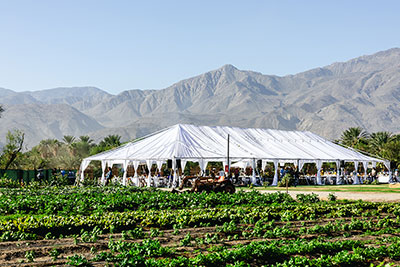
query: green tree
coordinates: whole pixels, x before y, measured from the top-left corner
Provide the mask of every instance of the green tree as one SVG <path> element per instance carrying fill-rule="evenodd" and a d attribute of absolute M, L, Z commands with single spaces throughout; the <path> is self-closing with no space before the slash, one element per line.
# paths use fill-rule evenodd
<path fill-rule="evenodd" d="M 20 157 L 19 158 L 17 163 L 17 167 L 23 169 L 35 170 L 39 169 L 44 168 L 48 165 L 48 160 L 42 157 L 37 147 L 34 147 L 29 151 L 25 153 Z"/>
<path fill-rule="evenodd" d="M 381 156 L 385 145 L 393 140 L 394 137 L 392 133 L 388 132 L 384 131 L 386 132 L 380 132 L 372 133 L 370 136 L 369 140 L 368 140 L 370 151 L 372 154 L 379 155 Z"/>
<path fill-rule="evenodd" d="M 23 132 L 19 130 L 12 131 L 14 132 L 8 131 L 8 132 L 6 136 L 6 143 L 4 147 L 0 158 L 0 162 L 1 168 L 6 169 L 8 169 L 11 165 L 17 158 L 19 156 L 21 156 L 21 152 L 23 148 L 24 138 L 25 136 Z"/>
<path fill-rule="evenodd" d="M 396 166 L 398 167 L 400 163 L 400 140 L 394 140 L 384 144 L 382 151 L 382 157 L 391 161 L 395 162 Z"/>
<path fill-rule="evenodd" d="M 27 156 L 32 157 L 27 161 L 31 161 L 32 165 L 35 166 L 40 165 L 40 168 L 59 168 L 60 159 L 58 155 L 62 149 L 67 153 L 71 153 L 69 148 L 67 144 L 62 143 L 56 139 L 46 139 L 41 141 L 38 145 L 34 147 L 31 151 L 34 151 L 34 153 L 28 153 Z"/>
<path fill-rule="evenodd" d="M 86 135 L 87 136 L 81 136 L 79 137 L 80 141 L 80 142 L 90 144 L 88 145 L 93 145 L 93 141 L 94 142 L 90 137 Z"/>
<path fill-rule="evenodd" d="M 393 135 L 392 137 L 392 141 L 400 141 L 400 134 L 396 134 L 398 135 Z"/>
<path fill-rule="evenodd" d="M 0 105 L 0 117 L 1 119 L 1 114 L 5 111 L 3 107 Z"/>
<path fill-rule="evenodd" d="M 360 127 L 353 127 L 344 131 L 340 139 L 340 144 L 350 147 L 356 148 L 359 149 L 366 150 L 367 141 L 368 137 L 368 133 L 365 131 Z"/>
<path fill-rule="evenodd" d="M 49 159 L 50 158 L 55 157 L 58 151 L 62 145 L 62 143 L 56 139 L 44 139 L 46 140 L 42 140 L 37 147 L 42 157 L 45 158 Z"/>
<path fill-rule="evenodd" d="M 82 159 L 90 155 L 90 150 L 95 145 L 91 139 L 87 136 L 82 136 L 78 139 L 72 136 L 65 135 L 62 142 L 55 139 L 46 139 L 42 141 L 30 151 L 24 154 L 19 163 L 24 168 L 31 169 L 46 168 L 78 169 Z"/>
<path fill-rule="evenodd" d="M 91 148 L 92 149 L 95 145 L 92 139 L 91 140 L 89 136 L 80 136 L 80 141 L 73 144 L 74 151 L 74 155 L 78 157 L 80 162 L 83 158 L 84 158 L 90 155 Z"/>
<path fill-rule="evenodd" d="M 100 146 L 105 147 L 112 148 L 117 147 L 121 145 L 121 140 L 120 142 L 121 136 L 117 135 L 107 135 L 99 144 Z"/>
<path fill-rule="evenodd" d="M 121 145 L 121 140 L 120 142 L 121 136 L 117 135 L 108 135 L 96 146 L 95 146 L 92 148 L 90 153 L 91 155 L 103 152 L 117 147 Z"/>
<path fill-rule="evenodd" d="M 75 137 L 70 135 L 64 135 L 63 138 L 63 142 L 68 145 L 71 146 L 75 141 Z"/>
<path fill-rule="evenodd" d="M 61 168 L 69 170 L 74 169 L 78 169 L 82 158 L 77 155 L 69 153 L 71 152 L 67 150 L 69 149 L 60 149 L 57 155 L 55 162 L 52 164 L 55 164 L 51 167 L 54 167 Z"/>

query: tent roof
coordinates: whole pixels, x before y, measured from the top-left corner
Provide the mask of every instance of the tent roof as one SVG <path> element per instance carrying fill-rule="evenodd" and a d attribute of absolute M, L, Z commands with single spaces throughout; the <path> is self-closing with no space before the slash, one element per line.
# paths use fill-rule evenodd
<path fill-rule="evenodd" d="M 230 148 L 229 155 L 232 160 L 251 159 L 280 160 L 301 160 L 313 162 L 317 160 L 328 161 L 335 161 L 339 160 L 352 161 L 385 162 L 383 160 L 367 156 L 353 150 L 335 144 L 311 132 L 295 131 L 289 131 L 255 128 L 244 128 L 220 126 L 200 126 L 181 124 L 177 124 L 112 150 L 108 151 L 86 158 L 85 161 L 100 160 L 110 160 L 114 161 L 127 160 L 137 161 L 152 160 L 184 159 L 196 161 L 203 159 L 210 161 L 219 161 L 226 160 L 227 154 L 227 136 L 230 135 Z"/>

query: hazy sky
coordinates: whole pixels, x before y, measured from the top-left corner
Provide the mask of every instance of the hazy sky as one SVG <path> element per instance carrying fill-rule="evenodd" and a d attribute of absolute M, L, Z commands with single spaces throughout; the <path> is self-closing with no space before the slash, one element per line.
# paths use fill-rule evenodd
<path fill-rule="evenodd" d="M 257 71 L 266 74 L 284 75 L 296 73 L 335 62 L 400 46 L 400 1 L 335 0 L 301 1 L 262 1 L 184 0 L 180 1 L 64 0 L 0 0 L 0 86 L 18 91 L 46 89 L 63 86 L 95 86 L 112 93 L 130 89 L 161 89 L 181 80 L 212 70 L 229 63 L 240 69 Z"/>

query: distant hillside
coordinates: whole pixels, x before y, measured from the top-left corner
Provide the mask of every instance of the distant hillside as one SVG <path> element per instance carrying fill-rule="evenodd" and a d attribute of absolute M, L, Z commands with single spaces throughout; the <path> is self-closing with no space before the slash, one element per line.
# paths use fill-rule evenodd
<path fill-rule="evenodd" d="M 84 135 L 91 131 L 96 131 L 104 128 L 97 121 L 82 113 L 76 109 L 66 104 L 23 104 L 19 105 L 5 105 L 6 110 L 0 119 L 1 123 L 7 127 L 0 127 L 0 135 L 4 141 L 8 130 L 19 129 L 24 130 L 27 145 L 32 146 L 47 138 L 55 138 L 61 140 L 64 135 L 72 135 L 77 136 Z"/>
<path fill-rule="evenodd" d="M 65 134 L 89 134 L 98 139 L 108 134 L 121 134 L 125 140 L 134 138 L 176 123 L 191 123 L 201 125 L 227 125 L 245 127 L 257 127 L 293 130 L 309 130 L 330 139 L 338 138 L 342 131 L 350 127 L 360 126 L 369 131 L 386 131 L 399 132 L 400 114 L 400 48 L 394 48 L 389 50 L 312 70 L 282 77 L 240 70 L 231 65 L 225 65 L 218 69 L 176 83 L 165 89 L 159 90 L 129 90 L 114 96 L 94 87 L 57 88 L 42 91 L 17 93 L 6 89 L 0 89 L 0 103 L 6 104 L 7 111 L 1 120 L 3 126 L 0 132 L 0 136 L 4 136 L 4 129 L 18 127 L 29 133 L 28 141 L 31 146 L 44 138 L 61 138 Z"/>

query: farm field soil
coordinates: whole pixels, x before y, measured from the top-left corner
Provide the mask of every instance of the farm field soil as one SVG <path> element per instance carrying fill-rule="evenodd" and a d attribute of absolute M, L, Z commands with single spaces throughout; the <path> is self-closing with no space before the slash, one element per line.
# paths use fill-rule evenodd
<path fill-rule="evenodd" d="M 0 242 L 0 266 L 66 266 L 68 257 L 79 254 L 88 259 L 93 259 L 95 254 L 102 252 L 109 252 L 108 243 L 112 240 L 119 240 L 123 239 L 122 234 L 104 234 L 99 236 L 97 242 L 84 242 L 71 238 L 51 239 L 47 240 Z M 163 247 L 173 248 L 178 256 L 192 258 L 200 254 L 209 254 L 213 246 L 232 247 L 239 245 L 246 245 L 252 242 L 272 241 L 277 239 L 254 237 L 240 237 L 236 240 L 221 239 L 209 244 L 197 244 L 193 241 L 188 245 L 182 247 L 181 240 L 189 234 L 193 240 L 201 239 L 208 235 L 214 235 L 217 231 L 215 227 L 201 227 L 180 229 L 178 234 L 171 230 L 165 230 L 161 237 L 152 238 L 159 241 Z M 382 243 L 376 244 L 377 236 L 365 236 L 362 231 L 351 231 L 351 236 L 344 237 L 346 231 L 340 231 L 335 233 L 336 236 L 330 237 L 328 242 L 343 241 L 347 240 L 364 242 L 371 246 L 380 246 Z M 289 229 L 297 233 L 301 227 L 311 228 L 317 225 L 324 226 L 335 221 L 335 219 L 322 219 L 313 221 L 291 221 Z M 305 234 L 295 238 L 287 237 L 279 238 L 285 240 L 294 240 L 298 238 L 308 240 L 327 237 L 325 234 Z M 61 254 L 56 260 L 48 255 L 56 248 Z M 34 261 L 30 262 L 26 259 L 27 252 L 32 252 L 36 255 Z M 124 242 L 131 243 L 140 243 L 145 239 L 124 239 Z M 397 238 L 399 234 L 384 234 L 379 238 Z M 107 262 L 93 262 L 91 266 L 102 266 L 107 265 Z M 350 223 L 355 217 L 342 219 L 342 223 Z M 255 227 L 253 224 L 241 225 L 239 226 L 250 229 Z M 285 227 L 286 222 L 275 222 L 276 226 Z M 400 261 L 389 261 L 394 266 L 400 266 Z M 145 231 L 146 236 L 150 236 L 150 231 Z M 377 265 L 383 261 L 375 261 Z M 256 264 L 249 264 L 252 266 L 259 266 Z M 386 213 L 382 216 L 388 216 Z"/>
<path fill-rule="evenodd" d="M 135 266 L 168 267 L 227 266 L 231 267 L 268 266 L 282 267 L 297 266 L 383 266 L 387 263 L 400 265 L 400 203 L 336 200 L 331 196 L 329 201 L 322 201 L 314 194 L 298 194 L 302 191 L 292 191 L 296 197 L 280 192 L 252 190 L 248 192 L 239 189 L 235 194 L 219 193 L 174 193 L 153 189 L 114 186 L 104 187 L 46 187 L 8 188 L 0 189 L 0 266 Z"/>

